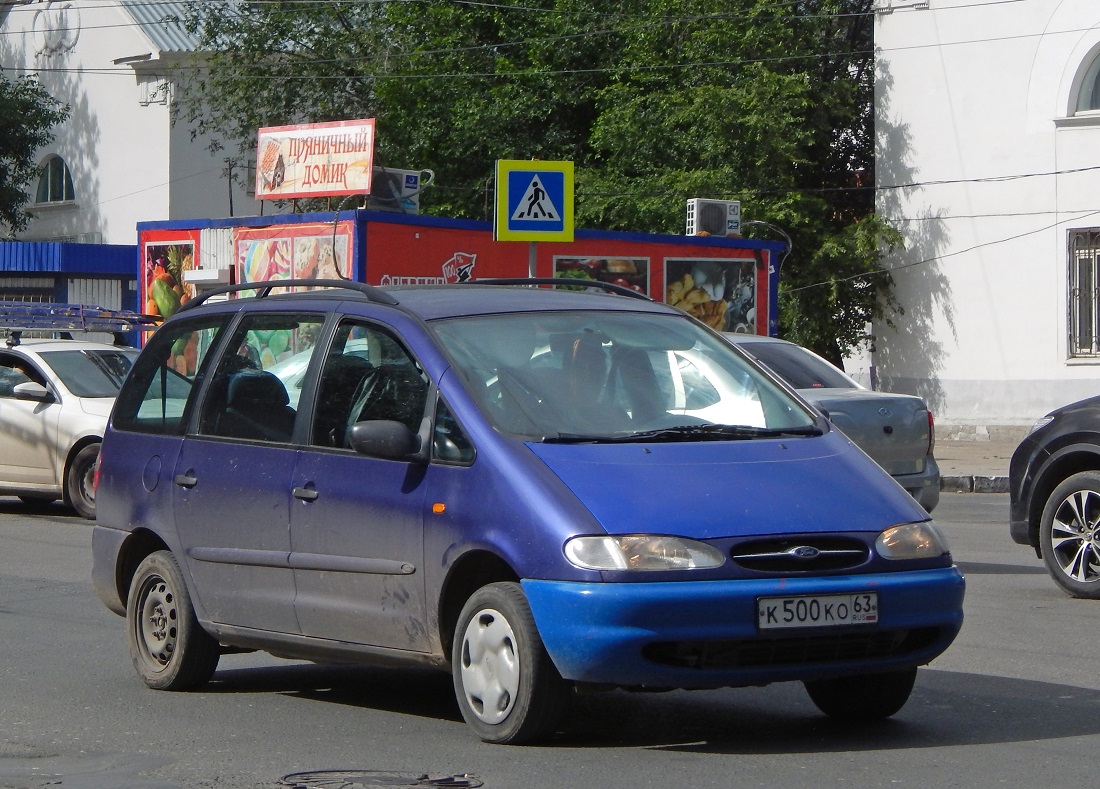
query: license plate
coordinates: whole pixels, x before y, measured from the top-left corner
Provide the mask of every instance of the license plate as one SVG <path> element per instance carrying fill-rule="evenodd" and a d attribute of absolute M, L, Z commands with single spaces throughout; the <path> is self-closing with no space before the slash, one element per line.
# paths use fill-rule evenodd
<path fill-rule="evenodd" d="M 758 628 L 763 629 L 822 627 L 877 623 L 878 619 L 877 592 L 861 592 L 853 594 L 810 596 L 768 597 L 758 599 Z"/>

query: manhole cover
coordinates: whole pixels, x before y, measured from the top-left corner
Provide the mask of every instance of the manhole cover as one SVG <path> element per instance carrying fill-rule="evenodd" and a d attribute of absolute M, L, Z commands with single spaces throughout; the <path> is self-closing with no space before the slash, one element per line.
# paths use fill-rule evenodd
<path fill-rule="evenodd" d="M 287 787 L 291 789 L 356 789 L 360 787 L 430 787 L 472 789 L 483 786 L 483 782 L 469 774 L 444 775 L 420 773 L 397 773 L 381 771 L 357 770 L 323 770 L 295 773 L 284 776 L 279 783 L 279 787 Z"/>

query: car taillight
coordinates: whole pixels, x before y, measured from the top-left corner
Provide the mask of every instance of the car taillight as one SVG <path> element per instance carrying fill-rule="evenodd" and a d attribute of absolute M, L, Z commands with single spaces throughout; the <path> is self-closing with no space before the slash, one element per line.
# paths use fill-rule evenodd
<path fill-rule="evenodd" d="M 934 450 L 935 442 L 935 429 L 934 418 L 932 412 L 927 410 L 928 426 L 928 431 L 929 437 L 928 441 L 927 454 L 932 455 Z"/>

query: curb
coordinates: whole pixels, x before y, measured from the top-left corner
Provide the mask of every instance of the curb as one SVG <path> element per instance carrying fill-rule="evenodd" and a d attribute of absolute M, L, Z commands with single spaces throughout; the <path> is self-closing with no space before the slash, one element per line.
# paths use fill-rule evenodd
<path fill-rule="evenodd" d="M 941 476 L 941 491 L 945 492 L 968 493 L 1009 493 L 1009 480 L 1007 476 L 960 475 L 956 476 Z"/>

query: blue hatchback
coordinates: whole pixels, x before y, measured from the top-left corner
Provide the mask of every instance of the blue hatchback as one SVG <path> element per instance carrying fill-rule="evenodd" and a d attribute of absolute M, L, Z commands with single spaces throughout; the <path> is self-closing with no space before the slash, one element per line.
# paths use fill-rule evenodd
<path fill-rule="evenodd" d="M 831 716 L 864 719 L 892 716 L 909 698 L 917 670 L 947 648 L 961 628 L 964 584 L 941 533 L 910 495 L 790 389 L 701 323 L 671 307 L 626 295 L 500 284 L 378 289 L 359 283 L 292 281 L 265 286 L 254 297 L 190 304 L 152 335 L 119 396 L 102 447 L 93 542 L 95 589 L 109 609 L 126 617 L 130 652 L 139 676 L 152 688 L 182 691 L 207 682 L 225 651 L 256 649 L 291 658 L 434 666 L 451 672 L 462 716 L 483 741 L 517 743 L 544 737 L 562 723 L 576 688 L 714 688 L 802 680 L 816 706 Z"/>

